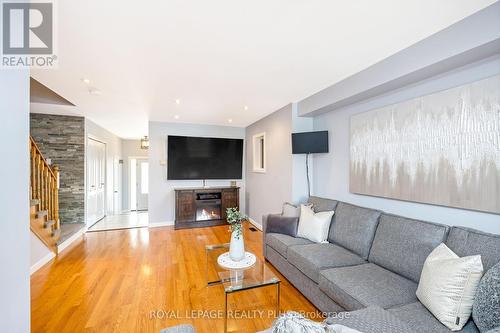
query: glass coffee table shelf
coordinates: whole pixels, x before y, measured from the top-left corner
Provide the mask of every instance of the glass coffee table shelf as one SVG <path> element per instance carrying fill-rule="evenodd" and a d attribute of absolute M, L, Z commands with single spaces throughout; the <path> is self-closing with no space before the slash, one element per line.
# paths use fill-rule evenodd
<path fill-rule="evenodd" d="M 206 276 L 207 286 L 219 285 L 223 286 L 225 295 L 224 314 L 224 332 L 227 332 L 228 306 L 228 295 L 232 293 L 247 290 L 274 285 L 276 286 L 276 293 L 277 299 L 275 313 L 277 316 L 279 313 L 280 299 L 280 280 L 264 262 L 257 257 L 254 265 L 244 269 L 232 270 L 221 267 L 217 262 L 218 257 L 222 254 L 229 251 L 229 243 L 224 244 L 212 245 L 206 245 Z"/>

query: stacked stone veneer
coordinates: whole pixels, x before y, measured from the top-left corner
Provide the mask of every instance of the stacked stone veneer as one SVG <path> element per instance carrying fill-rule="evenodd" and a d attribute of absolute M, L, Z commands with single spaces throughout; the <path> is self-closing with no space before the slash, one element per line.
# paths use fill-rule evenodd
<path fill-rule="evenodd" d="M 84 202 L 85 190 L 84 186 L 85 164 L 85 125 L 83 117 L 37 114 L 30 114 L 30 133 L 46 159 L 50 159 L 52 163 L 59 166 L 60 174 L 59 205 L 61 223 L 84 223 Z"/>

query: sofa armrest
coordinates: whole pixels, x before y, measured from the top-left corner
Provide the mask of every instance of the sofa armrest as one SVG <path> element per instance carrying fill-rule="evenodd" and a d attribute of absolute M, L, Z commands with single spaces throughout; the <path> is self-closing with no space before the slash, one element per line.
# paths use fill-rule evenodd
<path fill-rule="evenodd" d="M 267 225 L 268 217 L 271 215 L 281 215 L 281 213 L 277 213 L 275 214 L 264 214 L 262 217 L 262 240 L 263 252 L 263 256 L 266 257 L 266 243 Z"/>

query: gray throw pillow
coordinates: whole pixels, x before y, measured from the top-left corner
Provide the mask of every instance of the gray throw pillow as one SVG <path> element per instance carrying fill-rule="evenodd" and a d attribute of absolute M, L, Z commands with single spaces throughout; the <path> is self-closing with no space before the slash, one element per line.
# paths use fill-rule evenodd
<path fill-rule="evenodd" d="M 266 231 L 269 233 L 278 233 L 288 235 L 294 237 L 296 237 L 299 218 L 297 217 L 288 217 L 277 215 L 269 215 L 267 220 Z"/>
<path fill-rule="evenodd" d="M 500 327 L 500 262 L 485 273 L 480 282 L 474 299 L 472 316 L 475 323 L 481 332 L 485 332 Z"/>

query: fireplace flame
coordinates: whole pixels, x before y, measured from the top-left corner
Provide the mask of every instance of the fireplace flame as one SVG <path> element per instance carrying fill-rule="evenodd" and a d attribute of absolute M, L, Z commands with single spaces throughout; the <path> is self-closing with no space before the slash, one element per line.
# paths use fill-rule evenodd
<path fill-rule="evenodd" d="M 221 218 L 220 217 L 218 213 L 215 209 L 210 210 L 204 209 L 202 209 L 199 215 L 199 219 L 204 220 L 217 219 Z"/>

